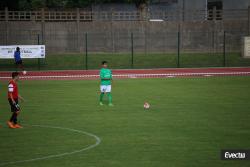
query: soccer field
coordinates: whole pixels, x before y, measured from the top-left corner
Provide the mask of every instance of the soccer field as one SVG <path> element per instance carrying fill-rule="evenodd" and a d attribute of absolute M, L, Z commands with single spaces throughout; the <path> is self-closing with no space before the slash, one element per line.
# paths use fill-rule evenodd
<path fill-rule="evenodd" d="M 168 166 L 172 167 L 218 167 L 222 166 L 233 167 L 249 167 L 249 161 L 220 161 L 220 149 L 243 149 L 250 148 L 250 111 L 250 77 L 244 76 L 224 77 L 169 78 L 147 79 L 116 79 L 112 88 L 114 107 L 98 106 L 99 92 L 99 81 L 95 80 L 63 81 L 19 81 L 20 94 L 26 99 L 26 103 L 21 103 L 22 112 L 19 118 L 24 129 L 9 129 L 5 124 L 10 115 L 10 110 L 6 99 L 7 81 L 3 81 L 0 86 L 1 90 L 0 99 L 0 148 L 0 166 L 21 167 L 56 167 L 60 166 L 71 167 L 130 167 L 164 167 Z M 151 104 L 150 110 L 144 110 L 142 104 L 146 101 Z"/>

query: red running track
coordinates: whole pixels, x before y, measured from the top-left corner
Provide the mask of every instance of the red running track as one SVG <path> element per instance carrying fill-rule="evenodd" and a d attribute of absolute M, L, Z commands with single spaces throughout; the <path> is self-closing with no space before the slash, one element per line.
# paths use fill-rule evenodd
<path fill-rule="evenodd" d="M 137 69 L 117 70 L 113 70 L 113 78 L 158 78 L 181 77 L 200 77 L 223 76 L 250 76 L 250 67 L 245 67 L 243 68 L 183 68 L 177 69 L 179 68 L 157 69 Z M 74 71 L 68 70 L 70 71 L 27 71 L 26 75 L 21 74 L 20 77 L 23 80 L 74 80 L 95 79 L 99 78 L 99 70 L 78 70 Z M 9 80 L 12 72 L 0 72 L 0 80 Z"/>

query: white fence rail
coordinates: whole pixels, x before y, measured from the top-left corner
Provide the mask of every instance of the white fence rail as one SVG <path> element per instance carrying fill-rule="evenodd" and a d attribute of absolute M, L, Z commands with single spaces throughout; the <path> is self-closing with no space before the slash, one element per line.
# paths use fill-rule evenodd
<path fill-rule="evenodd" d="M 215 10 L 217 9 L 209 10 L 184 10 L 186 11 L 178 10 L 160 11 L 152 12 L 148 12 L 130 11 L 132 12 L 126 11 L 99 11 L 101 12 L 83 11 L 78 9 L 74 11 L 48 11 L 44 10 L 36 11 L 8 11 L 7 9 L 4 11 L 0 11 L 0 21 L 44 21 L 48 22 L 53 21 L 78 21 L 82 22 L 87 21 L 112 21 L 110 20 L 117 21 L 137 21 L 155 19 L 160 19 L 166 21 L 191 21 L 214 20 L 248 20 L 250 11 L 247 9 L 234 10 L 236 9 L 228 10 Z"/>

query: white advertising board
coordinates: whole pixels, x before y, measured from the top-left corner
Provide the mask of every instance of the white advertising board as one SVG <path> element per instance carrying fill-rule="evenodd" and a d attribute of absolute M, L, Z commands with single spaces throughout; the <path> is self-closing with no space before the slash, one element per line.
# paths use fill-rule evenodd
<path fill-rule="evenodd" d="M 14 57 L 14 53 L 16 49 L 16 47 L 18 47 L 20 48 L 21 58 L 25 59 L 26 58 L 45 58 L 45 45 L 10 45 L 8 46 L 0 46 L 0 59 L 13 59 Z"/>

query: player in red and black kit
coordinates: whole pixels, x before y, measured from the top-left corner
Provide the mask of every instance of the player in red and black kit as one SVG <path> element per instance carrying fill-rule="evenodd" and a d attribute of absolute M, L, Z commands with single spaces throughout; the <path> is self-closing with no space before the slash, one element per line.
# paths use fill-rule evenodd
<path fill-rule="evenodd" d="M 9 83 L 8 88 L 8 99 L 11 109 L 12 115 L 10 119 L 7 123 L 10 129 L 11 128 L 13 129 L 18 128 L 22 128 L 22 126 L 17 123 L 17 117 L 20 112 L 20 108 L 18 103 L 18 99 L 19 99 L 23 101 L 25 100 L 18 94 L 18 89 L 17 82 L 19 78 L 19 73 L 17 72 L 13 72 L 12 75 L 12 79 Z"/>

